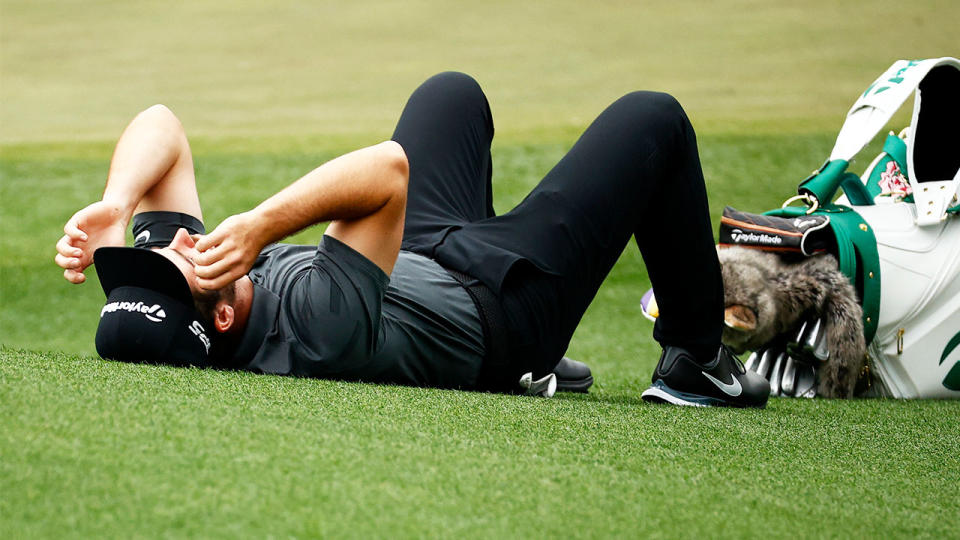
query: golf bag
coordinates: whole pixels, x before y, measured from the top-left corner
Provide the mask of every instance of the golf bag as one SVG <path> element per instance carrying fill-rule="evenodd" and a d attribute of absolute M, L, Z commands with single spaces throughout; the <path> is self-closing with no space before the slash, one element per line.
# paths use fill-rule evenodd
<path fill-rule="evenodd" d="M 898 60 L 863 93 L 850 110 L 828 161 L 798 186 L 798 195 L 764 216 L 787 218 L 819 216 L 828 223 L 816 230 L 832 232 L 831 242 L 818 242 L 813 231 L 786 231 L 796 242 L 796 252 L 811 256 L 818 246 L 827 245 L 856 290 L 863 310 L 863 326 L 872 385 L 860 395 L 906 398 L 960 398 L 960 200 L 960 61 L 951 57 L 916 61 Z M 915 89 L 912 123 L 898 135 L 890 132 L 882 151 L 861 176 L 846 171 L 851 160 L 875 136 Z M 784 366 L 760 373 L 771 380 L 773 394 L 811 397 L 809 388 L 794 387 L 805 364 L 795 361 L 784 350 L 784 361 L 795 371 L 789 374 Z M 792 338 L 790 351 L 807 350 L 811 368 L 827 354 L 818 348 L 817 321 L 809 321 Z M 741 234 L 745 241 L 731 243 L 770 250 L 769 243 L 748 241 L 759 235 Z M 761 350 L 748 360 L 747 367 L 758 371 L 765 351 Z M 807 204 L 806 208 L 788 205 L 799 200 Z M 789 375 L 791 392 L 783 391 Z M 839 188 L 844 194 L 833 200 Z"/>

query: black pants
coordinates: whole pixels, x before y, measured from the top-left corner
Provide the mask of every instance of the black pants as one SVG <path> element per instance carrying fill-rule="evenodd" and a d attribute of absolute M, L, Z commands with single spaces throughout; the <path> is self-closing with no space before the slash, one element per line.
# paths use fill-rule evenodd
<path fill-rule="evenodd" d="M 679 103 L 666 93 L 632 92 L 613 103 L 595 120 L 565 156 L 515 209 L 496 217 L 492 205 L 490 146 L 494 132 L 488 101 L 477 83 L 467 75 L 450 72 L 431 77 L 411 95 L 392 137 L 405 149 L 411 167 L 403 249 L 428 255 L 445 266 L 480 279 L 500 297 L 507 321 L 511 361 L 522 371 L 549 372 L 564 354 L 579 321 L 632 235 L 636 238 L 662 311 L 653 335 L 662 345 L 677 345 L 710 355 L 718 349 L 722 329 L 723 290 L 694 132 Z M 635 291 L 638 304 L 643 291 Z"/>

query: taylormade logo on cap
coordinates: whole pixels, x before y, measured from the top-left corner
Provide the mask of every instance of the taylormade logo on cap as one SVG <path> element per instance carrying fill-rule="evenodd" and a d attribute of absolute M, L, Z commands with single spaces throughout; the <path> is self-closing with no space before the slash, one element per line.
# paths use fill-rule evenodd
<path fill-rule="evenodd" d="M 138 312 L 143 314 L 149 320 L 153 322 L 162 322 L 166 317 L 166 313 L 159 304 L 148 306 L 141 301 L 135 302 L 125 302 L 112 302 L 105 305 L 101 311 L 101 319 L 107 313 L 112 313 L 120 310 L 130 312 Z"/>

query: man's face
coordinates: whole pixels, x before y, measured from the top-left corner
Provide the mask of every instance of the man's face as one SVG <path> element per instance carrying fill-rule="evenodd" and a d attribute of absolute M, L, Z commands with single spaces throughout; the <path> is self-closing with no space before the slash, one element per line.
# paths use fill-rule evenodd
<path fill-rule="evenodd" d="M 186 229 L 180 228 L 171 242 L 167 247 L 157 249 L 155 251 L 172 261 L 183 274 L 195 299 L 204 294 L 198 287 L 194 261 L 199 255 L 199 251 L 196 249 L 194 240 L 190 236 Z"/>
<path fill-rule="evenodd" d="M 194 307 L 201 316 L 207 318 L 207 322 L 214 323 L 214 327 L 219 332 L 226 332 L 234 326 L 233 307 L 236 300 L 237 280 L 224 287 L 214 290 L 199 289 L 195 267 L 195 260 L 200 254 L 196 247 L 194 240 L 185 229 L 180 228 L 171 242 L 168 246 L 155 251 L 173 262 L 182 273 L 187 282 L 194 300 Z"/>
<path fill-rule="evenodd" d="M 235 300 L 236 282 L 216 290 L 203 290 L 198 287 L 195 269 L 196 265 L 194 261 L 200 254 L 196 248 L 194 240 L 184 228 L 180 228 L 169 246 L 154 250 L 174 263 L 176 267 L 180 270 L 187 282 L 194 300 L 194 307 L 201 316 L 207 318 L 207 322 L 212 323 L 216 320 L 214 327 L 218 332 L 227 332 L 233 325 L 233 309 L 222 306 L 232 306 Z M 225 315 L 226 319 L 221 319 L 219 315 Z M 226 310 L 221 314 L 222 309 Z"/>

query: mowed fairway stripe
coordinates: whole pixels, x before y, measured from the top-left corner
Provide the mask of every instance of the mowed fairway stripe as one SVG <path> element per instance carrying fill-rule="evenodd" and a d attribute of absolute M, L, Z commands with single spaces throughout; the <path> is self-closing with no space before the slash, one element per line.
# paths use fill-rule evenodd
<path fill-rule="evenodd" d="M 3 2 L 0 32 L 4 74 L 0 94 L 0 142 L 114 139 L 129 116 L 157 101 L 172 106 L 192 134 L 241 135 L 333 133 L 388 136 L 405 98 L 416 85 L 432 73 L 453 68 L 476 75 L 490 95 L 500 134 L 543 133 L 543 128 L 582 128 L 599 110 L 627 91 L 641 89 L 672 91 L 706 130 L 730 132 L 805 132 L 837 129 L 840 116 L 860 92 L 895 59 L 956 54 L 955 24 L 960 18 L 959 3 L 930 0 L 911 1 L 907 15 L 901 2 L 766 1 L 610 2 L 595 5 L 573 0 L 556 0 L 544 5 L 519 2 L 343 2 L 305 3 L 294 0 L 232 2 L 228 9 L 213 0 L 182 2 Z"/>

